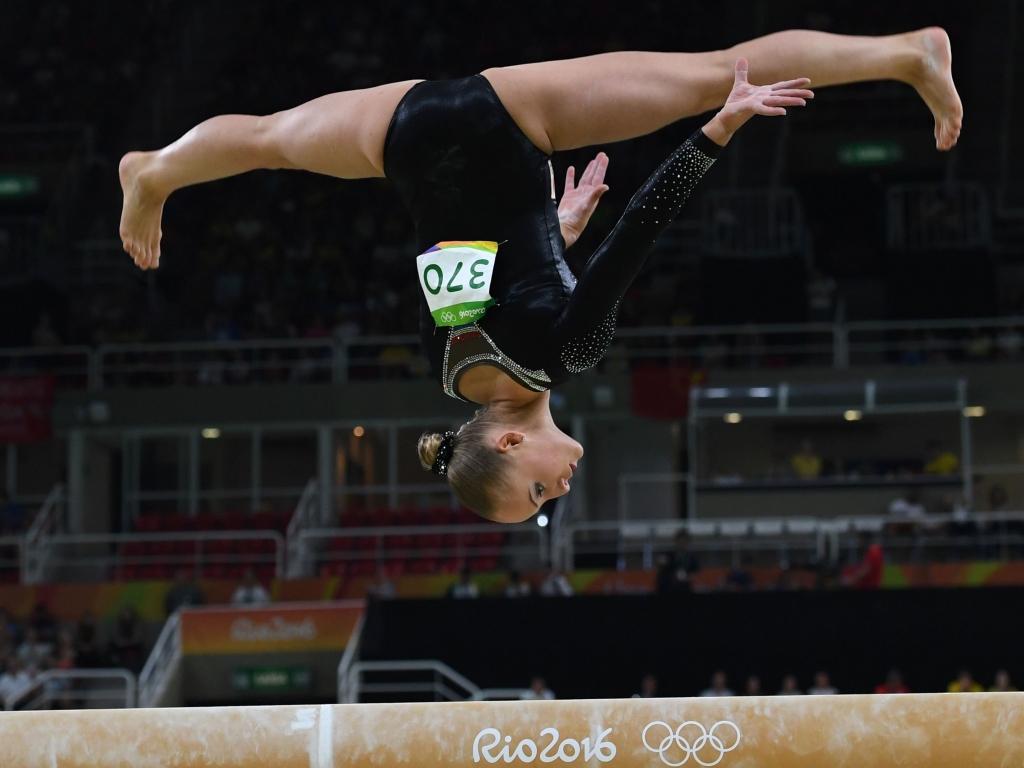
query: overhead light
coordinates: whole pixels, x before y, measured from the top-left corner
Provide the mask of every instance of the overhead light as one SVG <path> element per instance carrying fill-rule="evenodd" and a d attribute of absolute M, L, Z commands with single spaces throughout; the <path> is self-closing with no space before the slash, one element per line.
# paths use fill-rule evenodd
<path fill-rule="evenodd" d="M 985 416 L 986 412 L 986 408 L 983 406 L 968 406 L 963 409 L 963 416 L 971 418 L 977 418 Z"/>
<path fill-rule="evenodd" d="M 353 435 L 356 437 L 362 437 L 365 433 L 365 429 L 361 426 L 356 426 L 353 430 Z"/>
<path fill-rule="evenodd" d="M 547 526 L 549 522 L 549 517 L 545 514 L 542 513 L 537 516 L 536 521 L 538 526 L 543 528 Z"/>
<path fill-rule="evenodd" d="M 862 419 L 863 413 L 859 410 L 851 409 L 844 412 L 844 419 L 848 421 L 858 421 Z"/>
<path fill-rule="evenodd" d="M 220 437 L 221 433 L 218 428 L 204 428 L 201 432 L 202 437 L 206 439 L 216 439 Z"/>
<path fill-rule="evenodd" d="M 725 422 L 731 424 L 735 424 L 739 423 L 743 419 L 740 413 L 733 412 L 725 414 L 723 418 Z"/>

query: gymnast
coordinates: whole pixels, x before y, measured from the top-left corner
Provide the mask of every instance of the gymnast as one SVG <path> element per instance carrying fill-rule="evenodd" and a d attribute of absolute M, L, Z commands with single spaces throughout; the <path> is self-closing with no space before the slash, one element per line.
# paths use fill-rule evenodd
<path fill-rule="evenodd" d="M 936 148 L 948 151 L 958 140 L 963 110 L 952 79 L 950 43 L 942 28 L 884 37 L 855 37 L 800 30 L 779 32 L 720 51 L 697 53 L 623 52 L 493 69 L 459 80 L 402 82 L 324 96 L 292 109 L 267 116 L 222 115 L 205 121 L 163 150 L 125 154 L 119 169 L 124 198 L 120 234 L 125 249 L 142 270 L 159 266 L 162 207 L 173 190 L 258 169 L 300 169 L 345 179 L 387 177 L 395 186 L 414 219 L 421 288 L 421 335 L 434 375 L 449 396 L 483 406 L 458 432 L 423 434 L 418 445 L 421 463 L 447 479 L 459 501 L 485 518 L 518 523 L 535 514 L 545 501 L 565 494 L 583 448 L 556 427 L 549 410 L 550 388 L 597 364 L 611 343 L 619 303 L 655 241 L 680 210 L 691 190 L 736 130 L 754 115 L 780 116 L 814 96 L 808 88 L 888 78 L 913 85 L 934 115 Z M 626 140 L 715 108 L 721 109 L 661 165 L 631 200 L 623 216 L 576 277 L 567 266 L 562 253 L 577 240 L 604 192 L 608 157 L 600 152 L 576 182 L 570 167 L 559 204 L 550 159 L 552 152 Z"/>

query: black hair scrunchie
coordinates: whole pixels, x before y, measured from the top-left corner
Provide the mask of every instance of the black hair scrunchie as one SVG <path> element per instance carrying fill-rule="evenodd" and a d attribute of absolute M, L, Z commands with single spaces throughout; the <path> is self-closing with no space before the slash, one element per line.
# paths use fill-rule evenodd
<path fill-rule="evenodd" d="M 432 468 L 432 472 L 436 475 L 443 476 L 447 476 L 448 468 L 448 464 L 452 458 L 454 447 L 454 441 L 456 433 L 450 430 L 443 434 Z"/>

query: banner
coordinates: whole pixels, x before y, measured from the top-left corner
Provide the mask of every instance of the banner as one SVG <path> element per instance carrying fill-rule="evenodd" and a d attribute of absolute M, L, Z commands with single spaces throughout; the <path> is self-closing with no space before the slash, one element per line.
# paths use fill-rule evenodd
<path fill-rule="evenodd" d="M 274 652 L 343 651 L 364 608 L 361 600 L 330 603 L 294 603 L 262 607 L 200 608 L 183 610 L 181 617 L 181 641 L 183 653 L 187 655 L 210 654 L 237 654 Z"/>
<path fill-rule="evenodd" d="M 54 392 L 54 383 L 52 375 L 38 376 L 0 376 L 0 443 L 16 443 L 20 444 L 44 441 L 52 437 L 51 414 Z"/>

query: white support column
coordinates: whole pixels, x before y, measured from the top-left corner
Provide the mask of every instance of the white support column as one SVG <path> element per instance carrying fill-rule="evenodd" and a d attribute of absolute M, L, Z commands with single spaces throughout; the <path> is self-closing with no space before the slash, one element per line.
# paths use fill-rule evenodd
<path fill-rule="evenodd" d="M 393 424 L 388 426 L 388 492 L 389 506 L 393 509 L 397 509 L 399 504 L 398 481 L 398 469 L 399 465 L 398 448 L 398 426 Z"/>
<path fill-rule="evenodd" d="M 15 444 L 11 443 L 6 446 L 6 468 L 5 487 L 9 496 L 14 497 L 17 493 L 17 449 Z"/>
<path fill-rule="evenodd" d="M 319 497 L 319 518 L 322 525 L 330 525 L 334 492 L 333 461 L 333 446 L 332 431 L 329 425 L 320 425 L 317 429 L 317 473 Z"/>
<path fill-rule="evenodd" d="M 85 438 L 84 431 L 80 428 L 71 430 L 68 435 L 67 486 L 67 529 L 69 533 L 81 533 L 84 529 L 85 493 Z"/>
<path fill-rule="evenodd" d="M 259 427 L 252 429 L 251 438 L 251 511 L 255 512 L 259 511 L 262 501 L 261 497 L 262 481 L 262 431 Z"/>

